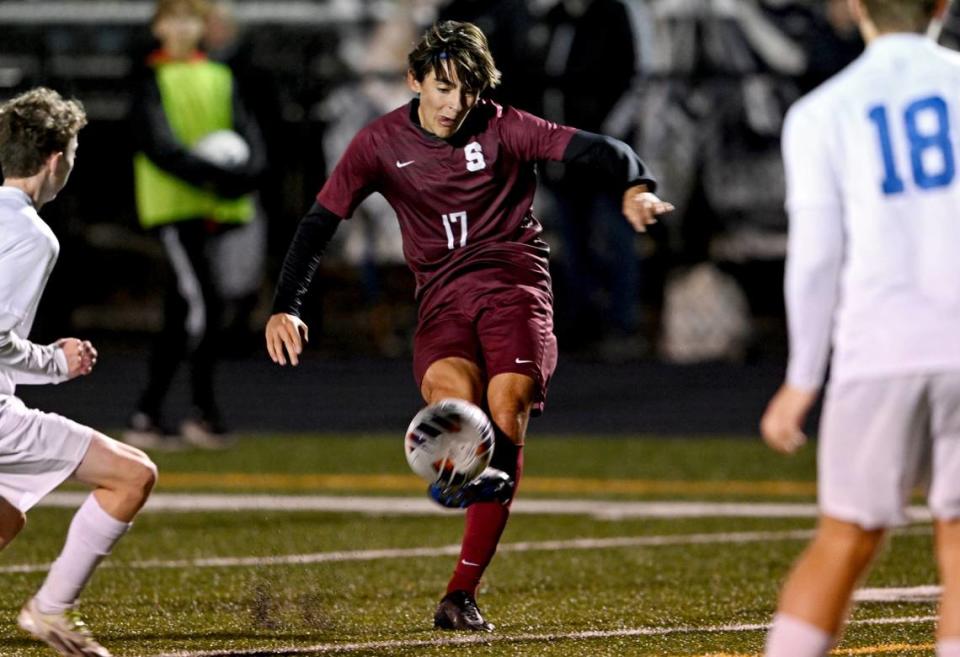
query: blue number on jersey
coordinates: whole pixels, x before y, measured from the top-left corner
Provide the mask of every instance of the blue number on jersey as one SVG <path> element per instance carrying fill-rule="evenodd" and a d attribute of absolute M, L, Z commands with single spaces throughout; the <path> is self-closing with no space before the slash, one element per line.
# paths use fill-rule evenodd
<path fill-rule="evenodd" d="M 903 180 L 897 174 L 887 115 L 887 108 L 881 104 L 871 108 L 868 114 L 869 118 L 877 124 L 879 140 L 885 175 L 882 185 L 883 193 L 889 195 L 900 193 L 904 191 L 905 187 Z"/>
<path fill-rule="evenodd" d="M 955 161 L 953 147 L 950 137 L 949 115 L 946 101 L 938 96 L 929 96 L 910 103 L 906 108 L 903 116 L 906 134 L 910 145 L 910 156 L 914 181 L 920 189 L 929 189 L 947 186 L 953 181 L 955 174 Z M 876 125 L 884 171 L 882 190 L 885 195 L 892 195 L 904 192 L 905 186 L 903 179 L 899 176 L 890 131 L 887 108 L 882 104 L 869 108 L 868 117 Z M 939 152 L 942 165 L 938 171 L 929 171 L 923 155 L 932 148 Z M 925 112 L 932 113 L 936 120 L 935 132 L 921 133 L 920 118 Z"/>

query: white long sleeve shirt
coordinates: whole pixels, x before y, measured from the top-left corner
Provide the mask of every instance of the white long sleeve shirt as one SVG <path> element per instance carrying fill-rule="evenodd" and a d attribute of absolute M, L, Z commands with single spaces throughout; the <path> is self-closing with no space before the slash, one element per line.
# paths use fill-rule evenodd
<path fill-rule="evenodd" d="M 811 390 L 821 385 L 832 345 L 831 377 L 835 381 L 943 371 L 960 371 L 960 56 L 919 35 L 895 34 L 878 37 L 853 64 L 791 107 L 784 126 L 783 145 L 787 182 L 787 207 L 790 223 L 785 287 L 790 344 L 787 382 Z"/>
<path fill-rule="evenodd" d="M 59 253 L 59 244 L 54 234 L 37 213 L 27 195 L 18 188 L 2 186 L 0 190 L 0 396 L 14 394 L 16 383 L 57 383 L 67 378 L 67 362 L 62 350 L 54 345 L 38 346 L 27 339 L 45 286 Z"/>

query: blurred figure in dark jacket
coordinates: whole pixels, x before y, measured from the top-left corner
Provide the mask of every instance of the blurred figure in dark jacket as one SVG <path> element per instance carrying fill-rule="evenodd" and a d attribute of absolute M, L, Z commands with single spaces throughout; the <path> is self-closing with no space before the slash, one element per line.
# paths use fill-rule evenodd
<path fill-rule="evenodd" d="M 664 223 L 658 248 L 666 278 L 660 339 L 662 355 L 672 360 L 741 359 L 750 345 L 752 303 L 767 304 L 774 313 L 780 287 L 763 290 L 757 279 L 776 280 L 780 274 L 756 277 L 754 268 L 780 268 L 785 251 L 784 175 L 780 154 L 780 131 L 786 110 L 805 88 L 832 74 L 860 52 L 863 46 L 834 4 L 818 6 L 796 0 L 651 0 L 645 3 L 652 40 L 635 85 L 614 112 L 607 130 L 616 133 L 634 127 L 635 143 L 664 173 L 669 197 L 677 200 L 678 211 Z M 687 286 L 687 275 L 715 283 Z M 752 285 L 745 298 L 737 283 Z M 697 289 L 696 298 L 688 298 L 684 291 Z M 711 303 L 718 312 L 703 311 Z"/>
<path fill-rule="evenodd" d="M 565 347 L 574 349 L 594 348 L 614 361 L 639 355 L 643 347 L 638 342 L 639 263 L 634 236 L 621 225 L 618 194 L 590 171 L 554 165 L 547 167 L 546 183 L 557 203 L 550 218 L 561 239 L 555 263 L 558 292 L 557 329 Z M 541 110 L 546 119 L 624 138 L 628 136 L 606 125 L 610 113 L 628 90 L 637 71 L 638 45 L 629 6 L 619 0 L 562 0 L 553 5 L 542 18 L 550 34 L 539 54 L 543 76 Z"/>

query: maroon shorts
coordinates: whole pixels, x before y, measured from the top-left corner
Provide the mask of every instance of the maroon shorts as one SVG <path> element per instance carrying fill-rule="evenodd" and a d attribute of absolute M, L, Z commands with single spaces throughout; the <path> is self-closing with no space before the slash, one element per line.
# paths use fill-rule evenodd
<path fill-rule="evenodd" d="M 530 376 L 536 383 L 532 413 L 538 415 L 542 413 L 549 381 L 557 365 L 557 341 L 553 331 L 553 300 L 549 278 L 499 269 L 483 269 L 458 278 L 438 290 L 431 290 L 421 302 L 418 324 L 414 339 L 414 375 L 419 389 L 426 371 L 433 362 L 447 357 L 460 357 L 476 363 L 481 369 L 487 381 L 499 373 L 517 373 Z"/>

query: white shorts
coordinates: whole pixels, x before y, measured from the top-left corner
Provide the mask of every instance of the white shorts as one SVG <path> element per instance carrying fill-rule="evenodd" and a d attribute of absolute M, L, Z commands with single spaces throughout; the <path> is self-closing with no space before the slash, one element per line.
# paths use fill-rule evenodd
<path fill-rule="evenodd" d="M 74 473 L 86 453 L 94 434 L 94 430 L 59 415 L 27 408 L 16 396 L 0 395 L 0 497 L 24 513 Z"/>
<path fill-rule="evenodd" d="M 929 507 L 934 517 L 942 519 L 960 518 L 960 373 L 950 373 L 843 382 L 828 386 L 820 428 L 818 453 L 819 503 L 821 512 L 831 517 L 856 524 L 869 530 L 907 523 L 906 509 L 913 491 L 919 485 L 926 489 Z"/>

